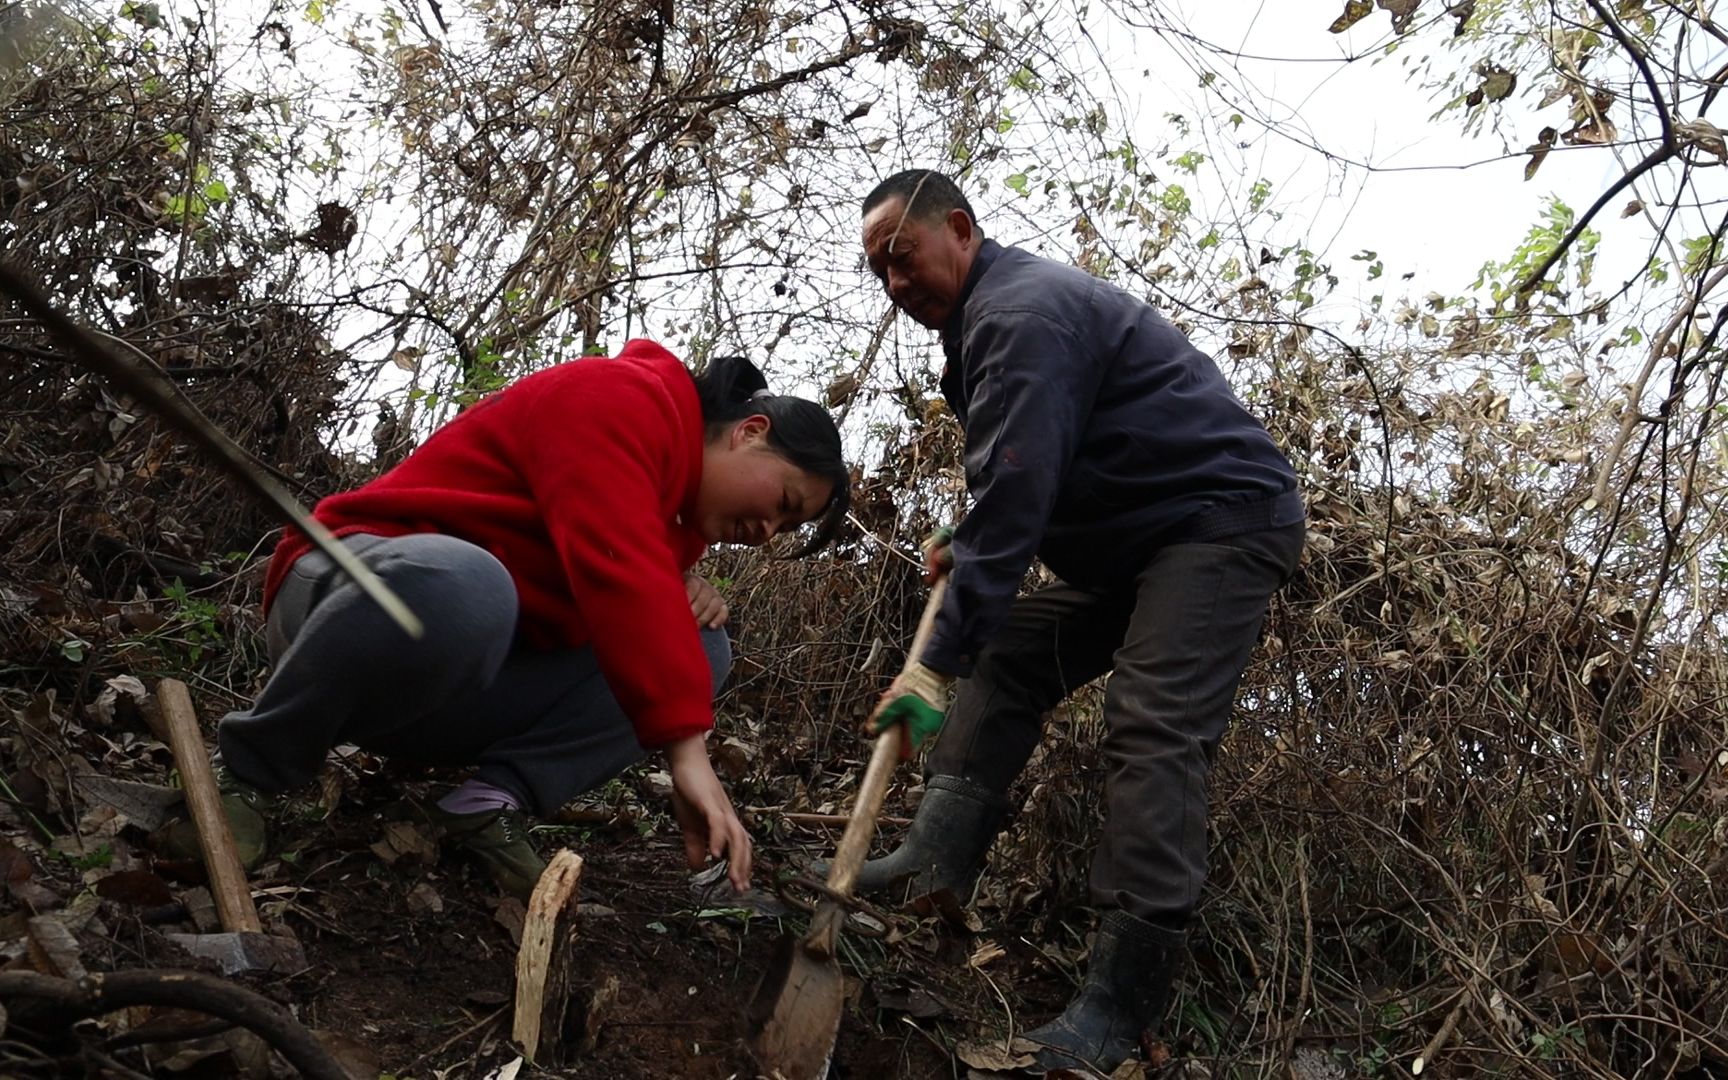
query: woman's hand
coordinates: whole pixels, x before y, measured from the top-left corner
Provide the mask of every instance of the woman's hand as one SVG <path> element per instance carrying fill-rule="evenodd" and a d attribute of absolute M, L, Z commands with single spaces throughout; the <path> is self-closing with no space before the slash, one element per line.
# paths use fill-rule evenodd
<path fill-rule="evenodd" d="M 693 735 L 669 745 L 666 749 L 673 786 L 672 798 L 674 813 L 682 830 L 687 861 L 691 869 L 699 870 L 723 854 L 729 861 L 729 879 L 736 890 L 743 892 L 749 885 L 752 857 L 752 843 L 708 759 L 703 735 Z"/>
<path fill-rule="evenodd" d="M 687 595 L 699 626 L 709 629 L 717 629 L 725 625 L 729 611 L 727 604 L 716 588 L 703 577 L 694 573 L 685 575 Z"/>

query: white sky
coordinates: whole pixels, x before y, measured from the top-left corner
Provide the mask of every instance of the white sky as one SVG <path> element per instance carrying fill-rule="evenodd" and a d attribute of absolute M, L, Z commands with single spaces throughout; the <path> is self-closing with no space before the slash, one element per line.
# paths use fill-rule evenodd
<path fill-rule="evenodd" d="M 1227 192 L 1239 202 L 1251 180 L 1263 176 L 1273 184 L 1272 205 L 1283 215 L 1275 238 L 1309 245 L 1343 278 L 1337 293 L 1313 314 L 1343 330 L 1354 325 L 1369 294 L 1420 297 L 1431 290 L 1454 296 L 1467 290 L 1485 259 L 1506 257 L 1541 215 L 1548 196 L 1558 195 L 1580 212 L 1624 170 L 1614 154 L 1602 148 L 1555 148 L 1533 182 L 1523 181 L 1523 155 L 1459 169 L 1527 146 L 1545 123 L 1566 128 L 1564 101 L 1536 117 L 1522 96 L 1508 103 L 1515 127 L 1500 135 L 1466 136 L 1459 112 L 1431 120 L 1441 102 L 1411 78 L 1397 57 L 1338 63 L 1340 57 L 1371 53 L 1391 39 L 1388 12 L 1377 10 L 1342 36 L 1326 30 L 1342 6 L 1340 0 L 1250 3 L 1178 0 L 1158 5 L 1166 20 L 1245 58 L 1236 61 L 1155 32 L 1108 30 L 1101 8 L 1086 18 L 1103 61 L 1083 57 L 1076 66 L 1109 70 L 1132 117 L 1140 148 L 1200 149 L 1211 159 L 1196 178 L 1156 166 L 1161 178 L 1188 186 L 1200 212 L 1219 206 Z M 1604 235 L 1596 287 L 1608 292 L 1646 258 L 1650 226 L 1642 218 L 1620 219 L 1629 192 L 1593 223 Z M 1268 131 L 1251 119 L 1240 128 L 1239 145 L 1219 145 L 1205 118 L 1229 111 L 1216 94 L 1200 87 L 1194 56 L 1225 71 L 1215 88 L 1254 105 L 1277 122 Z M 291 16 L 301 63 L 326 55 L 336 64 L 353 64 L 353 54 Z M 1012 192 L 972 192 L 994 235 L 1019 240 L 1010 222 L 990 212 L 1017 199 Z M 361 226 L 386 243 L 403 241 L 383 202 L 371 200 Z M 381 0 L 322 0 L 336 15 L 323 29 L 333 31 L 355 14 L 382 11 Z M 1374 250 L 1385 263 L 1385 277 L 1370 283 L 1353 253 Z M 158 0 L 167 18 L 197 14 L 198 0 Z M 1176 137 L 1164 116 L 1174 111 L 1195 121 L 1191 136 Z M 222 14 L 236 19 L 265 5 L 223 3 Z M 1466 68 L 1475 57 L 1464 52 L 1445 55 L 1440 67 Z M 1441 47 L 1442 35 L 1429 31 L 1413 42 L 1422 49 Z M 329 108 L 341 108 L 340 77 L 331 82 Z M 464 3 L 445 2 L 445 17 L 459 21 Z M 904 342 L 919 338 L 903 326 L 895 335 Z M 121 6 L 115 2 L 90 6 L 114 14 Z M 337 265 L 337 277 L 368 264 Z M 1374 173 L 1349 163 L 1372 163 Z M 360 159 L 381 151 L 366 146 Z"/>
<path fill-rule="evenodd" d="M 1196 35 L 1227 50 L 1284 60 L 1237 60 L 1238 87 L 1252 89 L 1265 112 L 1284 120 L 1273 133 L 1244 124 L 1245 155 L 1255 173 L 1271 179 L 1291 236 L 1330 256 L 1335 270 L 1352 268 L 1347 257 L 1364 249 L 1380 252 L 1390 279 L 1414 270 L 1419 276 L 1407 287 L 1418 297 L 1430 289 L 1453 296 L 1468 289 L 1486 258 L 1504 258 L 1542 215 L 1547 197 L 1556 194 L 1580 213 L 1624 170 L 1605 148 L 1554 149 L 1531 182 L 1523 181 L 1524 156 L 1458 169 L 1461 163 L 1482 162 L 1507 152 L 1499 136 L 1464 136 L 1459 111 L 1431 120 L 1443 101 L 1411 79 L 1398 57 L 1336 63 L 1338 58 L 1367 53 L 1391 38 L 1388 12 L 1378 10 L 1340 36 L 1326 29 L 1343 6 L 1337 1 L 1251 4 L 1180 0 L 1161 5 Z M 1143 126 L 1170 111 L 1218 110 L 1170 40 L 1144 31 L 1126 42 L 1134 49 L 1116 67 L 1140 78 Z M 1649 229 L 1642 219 L 1619 219 L 1630 192 L 1592 223 L 1604 234 L 1598 283 L 1644 262 Z M 1517 151 L 1532 143 L 1545 123 L 1567 128 L 1565 102 L 1533 115 L 1533 101 L 1512 100 L 1509 115 L 1520 118 L 1504 138 Z M 1326 160 L 1311 144 L 1347 160 L 1400 171 L 1374 172 Z M 1473 57 L 1467 52 L 1446 58 L 1445 66 L 1466 66 Z M 1362 291 L 1393 291 L 1385 279 Z M 1431 33 L 1420 44 L 1440 43 Z"/>

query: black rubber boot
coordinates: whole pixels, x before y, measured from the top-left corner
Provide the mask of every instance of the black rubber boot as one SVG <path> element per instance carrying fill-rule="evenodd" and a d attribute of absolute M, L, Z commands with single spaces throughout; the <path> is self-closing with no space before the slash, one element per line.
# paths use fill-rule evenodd
<path fill-rule="evenodd" d="M 982 785 L 957 776 L 932 776 L 904 842 L 890 854 L 863 864 L 853 890 L 859 895 L 891 894 L 895 899 L 911 900 L 948 890 L 961 905 L 969 899 L 988 852 L 1007 815 L 1007 799 Z"/>
<path fill-rule="evenodd" d="M 1046 1047 L 1037 1053 L 1035 1075 L 1058 1067 L 1086 1073 L 1091 1070 L 1107 1076 L 1139 1050 L 1144 1034 L 1155 1032 L 1169 1001 L 1174 979 L 1183 950 L 1184 935 L 1141 920 L 1119 910 L 1104 914 L 1092 950 L 1081 989 L 1058 1019 L 1026 1033 L 1026 1038 Z"/>

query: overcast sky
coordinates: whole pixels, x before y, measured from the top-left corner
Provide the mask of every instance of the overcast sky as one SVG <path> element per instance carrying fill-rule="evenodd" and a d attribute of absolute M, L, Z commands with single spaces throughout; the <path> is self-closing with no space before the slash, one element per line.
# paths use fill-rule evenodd
<path fill-rule="evenodd" d="M 1580 213 L 1624 170 L 1604 148 L 1555 149 L 1531 182 L 1523 179 L 1526 157 L 1490 160 L 1533 143 L 1544 124 L 1567 127 L 1565 101 L 1536 115 L 1533 101 L 1514 102 L 1512 129 L 1474 137 L 1463 134 L 1461 112 L 1431 120 L 1444 101 L 1413 79 L 1400 57 L 1372 59 L 1375 49 L 1391 39 L 1389 14 L 1380 9 L 1340 36 L 1326 29 L 1342 8 L 1340 2 L 1230 3 L 1178 0 L 1161 5 L 1199 38 L 1246 56 L 1239 59 L 1203 54 L 1192 44 L 1149 32 L 1135 35 L 1114 68 L 1139 75 L 1142 125 L 1152 125 L 1167 111 L 1218 110 L 1218 98 L 1203 91 L 1189 63 L 1197 53 L 1215 65 L 1234 64 L 1219 92 L 1252 98 L 1277 124 L 1258 131 L 1252 118 L 1241 128 L 1250 147 L 1241 153 L 1255 173 L 1271 180 L 1289 232 L 1341 263 L 1364 248 L 1381 253 L 1389 276 L 1414 271 L 1417 296 L 1430 289 L 1453 295 L 1467 289 L 1488 257 L 1504 258 L 1542 215 L 1547 198 L 1556 194 Z M 1627 197 L 1600 215 L 1595 225 L 1603 232 L 1602 280 L 1643 263 L 1650 233 L 1647 222 L 1618 217 Z M 1429 33 L 1409 53 L 1440 46 L 1441 36 Z M 1447 57 L 1446 66 L 1468 66 L 1471 52 Z"/>

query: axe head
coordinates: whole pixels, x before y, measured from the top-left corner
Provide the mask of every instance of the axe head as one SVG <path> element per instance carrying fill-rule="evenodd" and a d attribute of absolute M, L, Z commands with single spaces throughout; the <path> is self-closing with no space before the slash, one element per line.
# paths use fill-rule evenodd
<path fill-rule="evenodd" d="M 194 955 L 216 961 L 225 974 L 268 972 L 287 974 L 303 970 L 307 965 L 301 946 L 292 939 L 258 932 L 240 931 L 202 934 L 171 933 L 164 936 Z"/>

